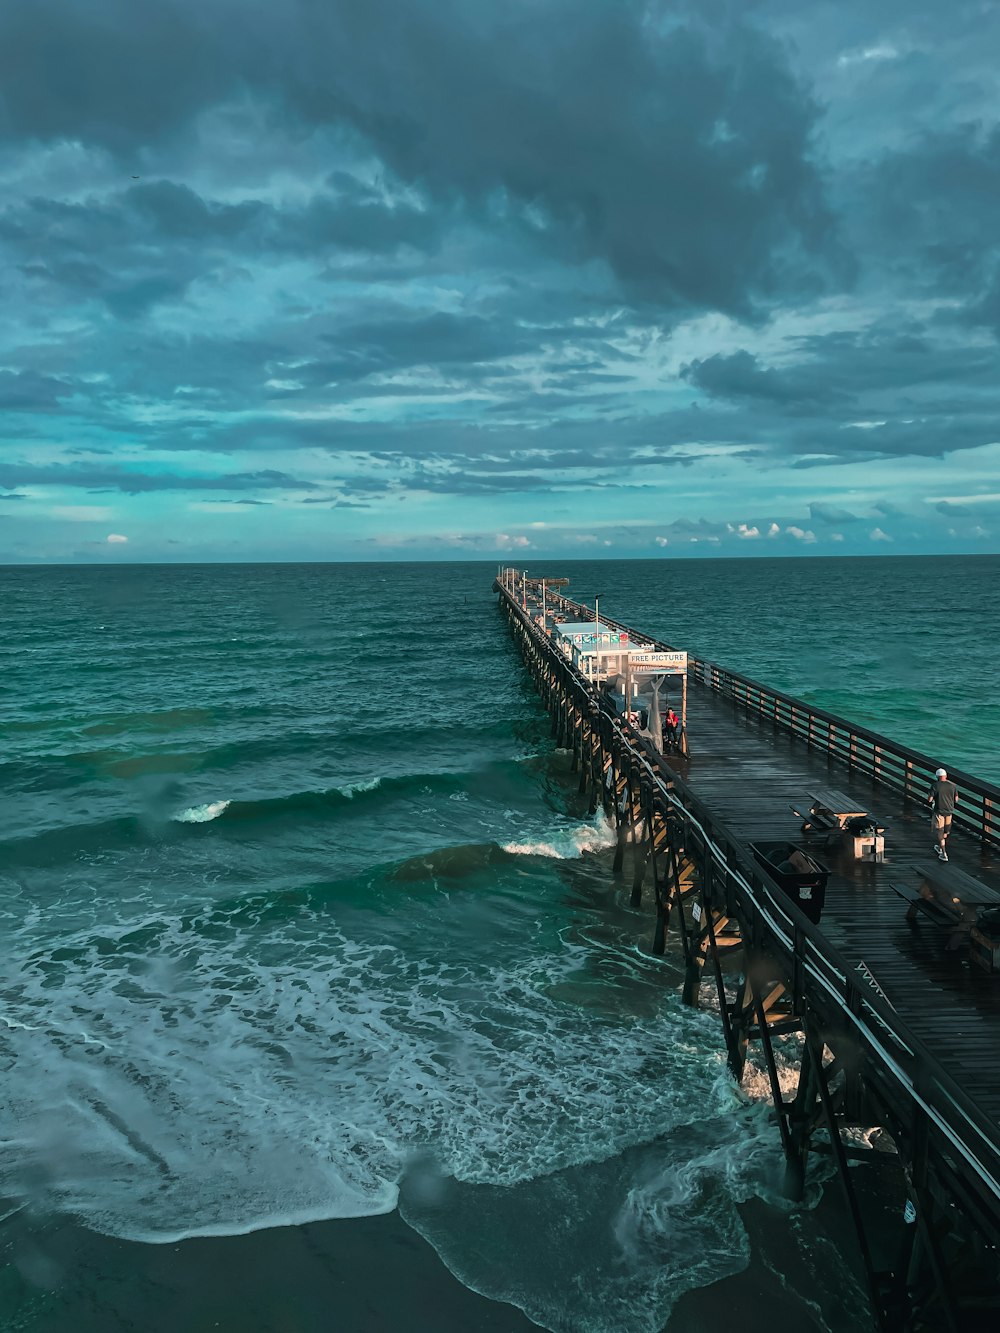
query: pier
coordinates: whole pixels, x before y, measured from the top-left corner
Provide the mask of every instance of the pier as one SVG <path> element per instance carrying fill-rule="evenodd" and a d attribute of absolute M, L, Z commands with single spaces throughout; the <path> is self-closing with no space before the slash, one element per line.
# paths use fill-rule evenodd
<path fill-rule="evenodd" d="M 559 625 L 595 622 L 595 611 L 565 597 L 565 580 L 541 580 L 503 569 L 494 584 L 506 620 L 552 721 L 552 735 L 567 752 L 592 814 L 602 807 L 618 832 L 612 871 L 635 908 L 652 905 L 650 950 L 661 955 L 672 941 L 684 965 L 683 999 L 694 1006 L 711 986 L 732 1075 L 741 1081 L 751 1059 L 767 1072 L 790 1197 L 800 1197 L 811 1153 L 832 1154 L 856 1231 L 876 1328 L 888 1330 L 946 1330 L 957 1333 L 994 1327 L 1000 1308 L 1000 951 L 978 917 L 1000 899 L 1000 789 L 963 772 L 948 770 L 961 794 L 945 866 L 934 856 L 926 796 L 938 761 L 690 653 L 685 658 L 683 730 L 678 744 L 663 754 L 655 715 L 642 727 L 629 718 L 635 686 L 625 652 L 602 680 L 600 656 L 586 657 L 557 632 Z M 901 1198 L 893 1234 L 874 1233 L 851 1163 L 861 1160 L 883 1172 Z M 657 663 L 683 651 L 600 615 L 591 651 L 594 655 L 626 645 Z M 774 846 L 798 847 L 823 876 L 796 894 L 793 879 L 761 853 Z M 793 1094 L 782 1088 L 778 1056 L 797 1071 Z M 843 815 L 870 814 L 869 826 L 841 824 Z M 872 1127 L 880 1127 L 878 1148 L 868 1146 Z"/>

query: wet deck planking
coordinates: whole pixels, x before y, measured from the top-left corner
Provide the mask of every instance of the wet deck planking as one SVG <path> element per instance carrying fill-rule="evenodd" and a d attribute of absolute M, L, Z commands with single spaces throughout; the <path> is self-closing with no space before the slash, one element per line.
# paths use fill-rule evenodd
<path fill-rule="evenodd" d="M 850 962 L 864 963 L 900 1016 L 987 1113 L 1000 1119 L 1000 1061 L 996 1060 L 1000 998 L 1000 974 L 990 974 L 970 960 L 968 949 L 945 952 L 946 933 L 924 917 L 912 925 L 905 920 L 906 904 L 890 887 L 890 880 L 912 878 L 912 865 L 934 862 L 929 812 L 923 802 L 908 802 L 795 737 L 754 716 L 695 682 L 689 690 L 688 733 L 692 754 L 687 761 L 671 755 L 668 759 L 707 807 L 743 840 L 788 839 L 806 847 L 831 870 L 820 928 Z M 886 825 L 884 865 L 856 862 L 848 852 L 825 850 L 824 835 L 804 834 L 791 805 L 801 810 L 809 792 L 832 786 L 849 794 Z M 989 886 L 1000 890 L 1000 856 L 974 838 L 956 829 L 947 843 L 950 860 Z"/>

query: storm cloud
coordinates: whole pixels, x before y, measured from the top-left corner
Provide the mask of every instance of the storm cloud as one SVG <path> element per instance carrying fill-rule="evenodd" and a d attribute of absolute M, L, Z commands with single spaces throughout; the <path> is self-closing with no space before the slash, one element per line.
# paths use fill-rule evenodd
<path fill-rule="evenodd" d="M 500 8 L 441 0 L 297 0 L 279 10 L 258 0 L 167 0 L 152 12 L 123 0 L 98 0 L 84 8 L 52 0 L 8 9 L 0 20 L 0 74 L 7 136 L 44 142 L 78 137 L 130 162 L 190 131 L 200 116 L 250 90 L 273 116 L 298 129 L 339 126 L 399 177 L 443 204 L 458 196 L 475 213 L 516 219 L 524 230 L 555 234 L 564 253 L 606 261 L 625 286 L 669 303 L 691 302 L 746 312 L 754 295 L 820 279 L 832 224 L 810 148 L 817 110 L 806 89 L 793 77 L 780 44 L 761 29 L 723 20 L 724 6 L 667 6 L 517 0 Z M 163 184 L 135 201 L 181 229 L 246 226 L 253 209 L 204 209 Z"/>
<path fill-rule="evenodd" d="M 166 0 L 149 7 L 122 0 L 38 0 L 0 8 L 0 281 L 8 319 L 0 336 L 0 484 L 20 499 L 4 508 L 7 559 L 58 547 L 58 525 L 82 490 L 117 496 L 131 559 L 198 551 L 253 549 L 255 520 L 290 554 L 362 554 L 384 536 L 409 552 L 461 537 L 477 552 L 499 532 L 512 550 L 524 524 L 553 525 L 568 543 L 575 524 L 615 525 L 612 540 L 638 552 L 688 544 L 795 549 L 870 545 L 876 529 L 902 550 L 994 541 L 995 505 L 938 501 L 959 466 L 965 495 L 992 494 L 1000 449 L 1000 247 L 996 227 L 1000 139 L 989 50 L 1000 40 L 1000 15 L 973 3 L 816 3 L 807 14 L 790 0 L 514 0 L 502 6 L 455 0 Z"/>

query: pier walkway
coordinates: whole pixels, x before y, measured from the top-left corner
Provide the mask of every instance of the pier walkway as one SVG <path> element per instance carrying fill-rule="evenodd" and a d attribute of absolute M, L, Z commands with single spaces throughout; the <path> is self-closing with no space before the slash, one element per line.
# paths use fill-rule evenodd
<path fill-rule="evenodd" d="M 581 628 L 595 613 L 508 569 L 493 587 L 552 720 L 558 743 L 571 749 L 581 788 L 615 820 L 619 835 L 614 871 L 622 874 L 631 848 L 634 906 L 651 877 L 655 911 L 654 952 L 662 952 L 672 931 L 686 962 L 685 1000 L 696 1005 L 703 975 L 713 974 L 731 1069 L 741 1080 L 750 1046 L 762 1053 L 786 1162 L 786 1186 L 793 1198 L 800 1194 L 809 1152 L 821 1151 L 824 1129 L 854 1218 L 877 1326 L 886 1330 L 942 1329 L 957 1333 L 995 1326 L 1000 1301 L 1000 966 L 969 934 L 974 913 L 958 908 L 958 933 L 929 911 L 908 911 L 917 886 L 933 879 L 975 880 L 981 904 L 1000 900 L 1000 789 L 948 766 L 961 795 L 944 867 L 935 858 L 926 794 L 939 761 L 692 655 L 686 673 L 686 754 L 662 754 L 624 722 L 593 676 L 595 659 L 567 653 L 549 637 L 553 613 Z M 860 1149 L 855 1131 L 878 1125 L 888 1132 L 907 1206 L 891 1244 L 865 1224 L 848 1161 L 886 1155 Z M 752 843 L 793 842 L 830 869 L 820 920 L 809 919 L 753 857 Z M 855 859 L 853 840 L 802 829 L 811 797 L 834 788 L 885 827 L 885 861 Z M 678 650 L 601 615 L 600 635 L 668 654 Z M 775 1054 L 780 1041 L 784 1060 L 798 1049 L 798 1088 L 792 1098 L 783 1089 Z"/>
<path fill-rule="evenodd" d="M 911 866 L 935 864 L 927 806 L 920 800 L 907 800 L 808 747 L 802 740 L 746 712 L 695 681 L 689 693 L 689 758 L 671 755 L 665 762 L 683 777 L 737 837 L 747 842 L 779 838 L 810 845 L 791 806 L 802 809 L 805 794 L 832 785 L 858 799 L 859 808 L 874 811 L 886 826 L 884 865 L 854 860 L 849 847 L 832 853 L 818 837 L 816 854 L 831 870 L 819 929 L 851 963 L 863 963 L 902 1019 L 986 1113 L 1000 1123 L 1000 973 L 990 974 L 971 960 L 968 947 L 948 952 L 944 932 L 925 919 L 907 923 L 905 902 L 889 885 L 912 876 Z M 989 845 L 958 828 L 948 841 L 949 862 L 1000 891 L 1000 858 Z"/>

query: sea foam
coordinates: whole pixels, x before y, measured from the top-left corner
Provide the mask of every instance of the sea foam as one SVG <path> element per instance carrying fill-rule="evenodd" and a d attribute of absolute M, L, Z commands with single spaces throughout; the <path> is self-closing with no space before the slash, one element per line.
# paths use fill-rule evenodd
<path fill-rule="evenodd" d="M 615 845 L 616 835 L 614 827 L 604 814 L 599 812 L 594 821 L 555 829 L 542 838 L 522 842 L 514 841 L 502 844 L 502 850 L 510 854 L 546 857 L 557 859 L 575 859 L 588 852 L 597 852 Z"/>
<path fill-rule="evenodd" d="M 372 791 L 379 787 L 381 783 L 381 777 L 377 776 L 371 779 L 358 781 L 358 782 L 346 784 L 338 789 L 339 793 L 350 800 L 357 794 Z"/>
<path fill-rule="evenodd" d="M 212 821 L 222 815 L 232 802 L 228 800 L 220 800 L 189 808 L 172 817 L 175 822 L 190 823 L 203 823 Z"/>

